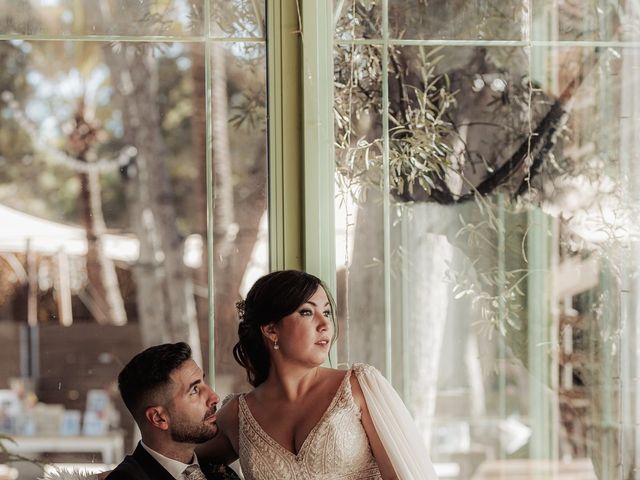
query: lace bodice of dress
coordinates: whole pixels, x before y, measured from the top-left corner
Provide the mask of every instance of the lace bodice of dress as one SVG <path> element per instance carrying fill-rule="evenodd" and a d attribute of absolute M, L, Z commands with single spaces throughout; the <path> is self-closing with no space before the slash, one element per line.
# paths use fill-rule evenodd
<path fill-rule="evenodd" d="M 285 480 L 290 479 L 303 480 L 382 480 L 379 470 L 372 454 L 366 434 L 361 422 L 361 413 L 353 398 L 349 379 L 353 370 L 367 367 L 363 365 L 356 365 L 347 372 L 330 405 L 303 443 L 297 455 L 287 450 L 270 437 L 260 426 L 251 413 L 243 396 L 239 395 L 239 451 L 240 463 L 246 480 Z"/>

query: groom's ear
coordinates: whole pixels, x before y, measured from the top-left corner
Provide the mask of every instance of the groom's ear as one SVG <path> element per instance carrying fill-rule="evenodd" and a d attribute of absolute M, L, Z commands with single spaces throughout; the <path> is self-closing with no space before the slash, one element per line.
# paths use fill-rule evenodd
<path fill-rule="evenodd" d="M 169 419 L 167 410 L 162 406 L 150 406 L 145 411 L 145 417 L 150 424 L 154 427 L 158 428 L 162 430 L 168 430 L 169 426 Z"/>

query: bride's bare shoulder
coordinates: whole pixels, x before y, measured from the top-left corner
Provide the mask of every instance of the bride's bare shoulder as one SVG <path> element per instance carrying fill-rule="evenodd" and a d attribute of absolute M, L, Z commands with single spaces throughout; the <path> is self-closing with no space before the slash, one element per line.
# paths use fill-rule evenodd
<path fill-rule="evenodd" d="M 322 367 L 322 370 L 327 379 L 344 379 L 345 375 L 347 374 L 348 370 L 342 369 L 332 368 L 328 368 Z"/>
<path fill-rule="evenodd" d="M 225 397 L 217 414 L 218 425 L 224 426 L 224 424 L 237 424 L 238 420 L 238 416 L 239 400 L 240 394 L 230 394 Z"/>
<path fill-rule="evenodd" d="M 235 461 L 238 457 L 239 446 L 238 443 L 239 432 L 238 409 L 238 394 L 226 396 L 216 414 L 217 419 L 218 433 L 213 439 L 197 447 L 197 455 L 206 458 L 211 459 L 216 463 L 229 463 Z"/>

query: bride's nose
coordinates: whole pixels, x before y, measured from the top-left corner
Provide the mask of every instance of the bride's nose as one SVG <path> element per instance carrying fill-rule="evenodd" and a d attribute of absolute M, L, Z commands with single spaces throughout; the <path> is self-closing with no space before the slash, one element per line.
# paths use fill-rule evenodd
<path fill-rule="evenodd" d="M 322 331 L 328 330 L 330 323 L 330 318 L 324 315 L 325 314 L 321 312 L 316 314 L 319 318 L 318 323 L 318 329 Z"/>

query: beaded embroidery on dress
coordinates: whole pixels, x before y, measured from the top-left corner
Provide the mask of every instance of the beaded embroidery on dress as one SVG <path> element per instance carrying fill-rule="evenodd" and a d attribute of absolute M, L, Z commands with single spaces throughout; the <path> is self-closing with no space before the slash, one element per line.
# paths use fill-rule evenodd
<path fill-rule="evenodd" d="M 349 379 L 353 370 L 365 365 L 357 365 L 347 372 L 331 403 L 319 421 L 306 438 L 297 455 L 287 450 L 270 437 L 260 426 L 249 410 L 243 395 L 239 395 L 239 451 L 240 463 L 246 480 L 382 480 L 381 475 L 370 448 L 367 436 L 361 422 L 361 413 L 353 398 Z"/>

